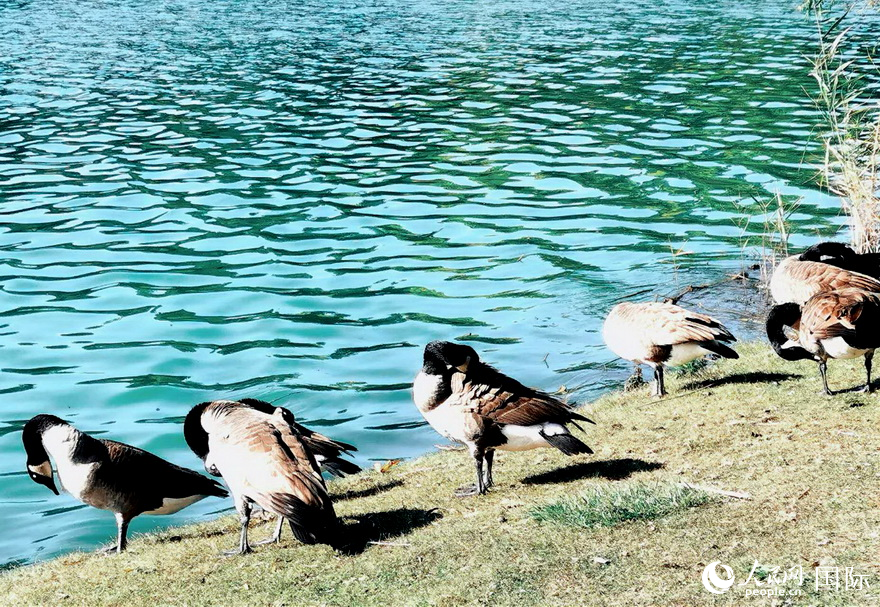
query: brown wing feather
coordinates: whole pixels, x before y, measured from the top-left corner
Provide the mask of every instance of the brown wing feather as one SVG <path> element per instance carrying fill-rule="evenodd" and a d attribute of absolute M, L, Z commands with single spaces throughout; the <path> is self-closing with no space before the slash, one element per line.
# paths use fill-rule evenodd
<path fill-rule="evenodd" d="M 822 262 L 802 261 L 794 256 L 783 260 L 774 272 L 771 282 L 771 291 L 777 303 L 792 302 L 802 305 L 810 298 L 818 293 L 853 288 L 870 292 L 880 292 L 880 282 L 870 276 L 847 270 Z"/>
<path fill-rule="evenodd" d="M 331 518 L 336 520 L 331 500 L 302 443 L 291 433 L 285 435 L 273 422 L 272 416 L 227 400 L 220 407 L 206 410 L 203 416 L 215 416 L 204 424 L 212 439 L 222 443 L 225 458 L 233 459 L 237 465 L 219 469 L 234 490 L 237 488 L 263 508 L 295 521 L 316 520 L 319 527 Z"/>
<path fill-rule="evenodd" d="M 488 365 L 479 363 L 471 365 L 467 373 L 455 373 L 452 378 L 452 398 L 457 399 L 455 404 L 463 406 L 483 417 L 502 424 L 520 425 L 525 426 L 547 423 L 566 424 L 577 420 L 590 421 L 583 416 L 575 412 L 566 404 L 547 394 L 525 386 Z"/>
<path fill-rule="evenodd" d="M 732 342 L 736 340 L 730 331 L 717 320 L 707 315 L 694 312 L 673 304 L 657 302 L 637 303 L 625 302 L 613 308 L 612 313 L 616 315 L 615 322 L 638 330 L 641 334 L 641 338 L 647 343 L 660 346 L 681 344 L 691 342 L 704 342 L 711 341 Z"/>
<path fill-rule="evenodd" d="M 801 318 L 801 330 L 806 331 L 816 339 L 827 339 L 840 336 L 848 336 L 855 333 L 857 325 L 862 318 L 866 308 L 871 308 L 875 313 L 880 307 L 880 295 L 857 289 L 845 289 L 840 291 L 820 293 L 810 298 L 804 306 Z M 865 317 L 871 316 L 865 313 Z"/>

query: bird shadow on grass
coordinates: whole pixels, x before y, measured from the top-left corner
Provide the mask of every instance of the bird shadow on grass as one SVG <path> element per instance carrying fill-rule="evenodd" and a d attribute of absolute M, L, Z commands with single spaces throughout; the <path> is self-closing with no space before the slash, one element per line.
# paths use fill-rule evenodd
<path fill-rule="evenodd" d="M 565 483 L 583 479 L 600 477 L 610 480 L 623 480 L 637 472 L 657 470 L 664 467 L 664 463 L 656 462 L 650 462 L 638 459 L 624 458 L 593 462 L 576 463 L 557 469 L 529 476 L 522 480 L 522 484 L 542 484 Z"/>
<path fill-rule="evenodd" d="M 417 529 L 424 527 L 441 518 L 442 514 L 436 509 L 427 510 L 423 509 L 399 508 L 391 510 L 360 515 L 347 516 L 342 522 L 341 539 L 340 545 L 335 546 L 340 553 L 348 555 L 355 555 L 360 554 L 373 544 L 379 542 L 392 542 L 397 538 L 407 535 Z"/>
<path fill-rule="evenodd" d="M 779 382 L 802 378 L 804 376 L 797 374 L 769 372 L 748 372 L 746 373 L 736 373 L 719 378 L 707 379 L 687 383 L 680 388 L 683 390 L 696 390 L 717 387 L 725 385 L 739 384 L 762 383 Z"/>
<path fill-rule="evenodd" d="M 368 497 L 391 490 L 404 484 L 402 480 L 397 479 L 386 482 L 377 484 L 368 488 L 355 490 L 350 490 L 337 494 L 331 494 L 331 498 L 335 501 L 363 498 Z"/>

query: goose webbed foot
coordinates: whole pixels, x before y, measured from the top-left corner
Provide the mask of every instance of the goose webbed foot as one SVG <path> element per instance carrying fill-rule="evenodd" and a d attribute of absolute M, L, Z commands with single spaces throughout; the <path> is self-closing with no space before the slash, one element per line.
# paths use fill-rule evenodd
<path fill-rule="evenodd" d="M 258 546 L 279 543 L 280 541 L 280 536 L 273 535 L 263 540 L 257 541 L 253 543 L 253 546 Z"/>
<path fill-rule="evenodd" d="M 480 491 L 476 484 L 470 484 L 459 487 L 455 491 L 453 496 L 461 498 L 467 497 L 471 497 L 485 493 L 485 491 L 481 492 Z"/>
<path fill-rule="evenodd" d="M 221 552 L 221 556 L 228 557 L 238 556 L 252 553 L 253 551 L 249 545 L 231 550 Z"/>
<path fill-rule="evenodd" d="M 853 390 L 853 392 L 862 393 L 871 393 L 873 392 L 873 388 L 870 384 L 866 384 L 862 386 Z"/>
<path fill-rule="evenodd" d="M 253 546 L 271 544 L 280 542 L 283 524 L 285 519 L 283 517 L 279 517 L 277 523 L 276 528 L 273 534 L 269 537 L 263 540 L 254 543 Z"/>
<path fill-rule="evenodd" d="M 100 554 L 105 554 L 107 555 L 116 553 L 117 554 L 121 552 L 118 544 L 114 544 L 114 545 L 102 548 L 97 551 Z"/>

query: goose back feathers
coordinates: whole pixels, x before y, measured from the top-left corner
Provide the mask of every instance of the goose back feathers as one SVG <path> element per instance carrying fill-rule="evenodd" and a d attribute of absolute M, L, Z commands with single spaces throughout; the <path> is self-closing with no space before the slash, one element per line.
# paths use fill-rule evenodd
<path fill-rule="evenodd" d="M 867 275 L 852 271 L 821 261 L 809 260 L 822 257 L 808 253 L 806 261 L 799 256 L 791 256 L 783 259 L 774 271 L 770 283 L 771 296 L 777 304 L 792 303 L 803 305 L 813 296 L 819 293 L 851 288 L 872 292 L 880 292 L 880 281 Z"/>
<path fill-rule="evenodd" d="M 880 294 L 868 292 L 857 289 L 845 289 L 840 291 L 821 293 L 814 296 L 804 305 L 797 334 L 801 345 L 810 352 L 835 358 L 845 358 L 858 356 L 863 354 L 860 350 L 874 349 L 880 346 Z M 852 356 L 847 355 L 847 349 L 852 350 Z"/>
<path fill-rule="evenodd" d="M 360 472 L 361 468 L 352 462 L 343 458 L 343 456 L 358 450 L 353 445 L 327 437 L 304 426 L 296 421 L 292 412 L 285 408 L 276 406 L 261 400 L 246 398 L 237 401 L 245 405 L 272 416 L 279 409 L 291 432 L 297 436 L 315 458 L 320 468 L 334 476 L 339 477 Z"/>
<path fill-rule="evenodd" d="M 737 341 L 728 329 L 712 317 L 691 311 L 673 304 L 658 302 L 635 303 L 623 302 L 613 307 L 603 324 L 603 338 L 611 350 L 622 358 L 639 363 L 676 365 L 688 362 L 703 355 L 712 353 L 731 358 L 738 358 L 737 354 L 725 343 Z"/>

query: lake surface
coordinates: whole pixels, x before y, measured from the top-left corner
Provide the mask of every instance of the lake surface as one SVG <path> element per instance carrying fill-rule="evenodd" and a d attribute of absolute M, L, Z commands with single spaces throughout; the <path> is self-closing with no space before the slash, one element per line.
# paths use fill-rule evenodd
<path fill-rule="evenodd" d="M 184 466 L 202 468 L 183 440 L 180 421 L 194 403 L 219 397 L 259 397 L 287 405 L 311 426 L 360 447 L 358 463 L 417 456 L 439 441 L 411 404 L 409 390 L 426 342 L 435 339 L 467 340 L 491 362 L 525 382 L 551 390 L 565 384 L 576 401 L 590 398 L 620 382 L 629 370 L 602 346 L 598 328 L 610 304 L 632 292 L 644 300 L 741 269 L 743 238 L 763 230 L 763 203 L 779 192 L 788 200 L 805 197 L 794 218 L 798 246 L 835 234 L 843 223 L 837 202 L 814 189 L 809 161 L 818 154 L 807 57 L 815 50 L 815 25 L 788 2 L 576 2 L 180 0 L 19 0 L 0 3 L 0 468 L 0 563 L 26 562 L 109 542 L 115 531 L 113 516 L 52 494 L 27 478 L 19 432 L 25 420 L 40 412 L 54 413 L 92 433 L 135 444 Z M 214 498 L 169 517 L 141 517 L 134 532 L 204 518 L 232 506 Z M 728 310 L 714 311 L 723 321 L 740 326 Z"/>

